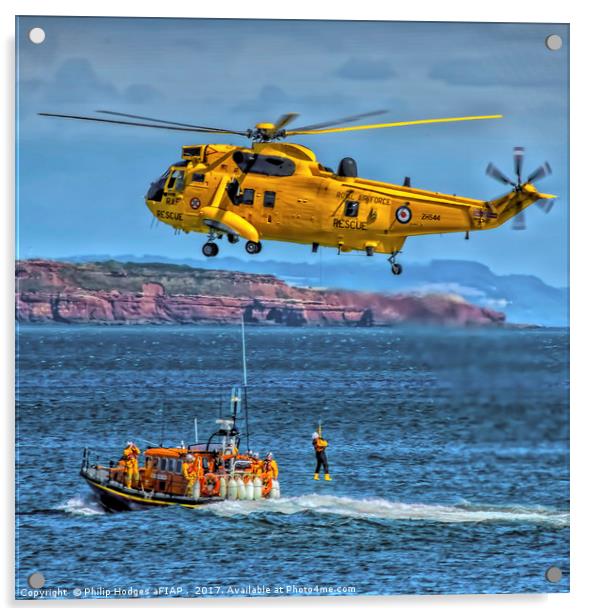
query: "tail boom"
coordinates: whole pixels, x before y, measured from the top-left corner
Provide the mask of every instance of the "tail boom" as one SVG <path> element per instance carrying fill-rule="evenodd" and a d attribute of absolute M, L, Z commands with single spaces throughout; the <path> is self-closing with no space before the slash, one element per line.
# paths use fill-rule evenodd
<path fill-rule="evenodd" d="M 472 212 L 473 220 L 473 225 L 475 229 L 481 229 L 494 228 L 500 226 L 533 204 L 541 200 L 548 200 L 556 198 L 556 196 L 539 192 L 532 184 L 525 184 L 518 190 L 514 189 L 507 194 L 495 200 L 486 203 L 486 207 Z"/>

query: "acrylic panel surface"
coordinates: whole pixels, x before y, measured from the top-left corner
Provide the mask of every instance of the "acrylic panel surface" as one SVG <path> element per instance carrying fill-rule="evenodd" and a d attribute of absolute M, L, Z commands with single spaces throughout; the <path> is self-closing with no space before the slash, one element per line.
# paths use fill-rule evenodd
<path fill-rule="evenodd" d="M 567 25 L 19 17 L 17 21 L 17 409 L 16 598 L 84 598 L 569 592 L 568 64 L 569 30 Z M 220 252 L 214 259 L 203 254 L 204 234 L 173 229 L 162 208 L 148 209 L 144 199 L 152 182 L 181 157 L 181 145 L 227 144 L 250 149 L 254 135 L 196 133 L 40 116 L 40 112 L 156 124 L 162 122 L 103 114 L 99 110 L 243 132 L 288 113 L 301 114 L 286 129 L 362 114 L 340 126 L 501 114 L 503 118 L 288 137 L 315 153 L 323 181 L 337 182 L 340 159 L 355 158 L 359 176 L 377 182 L 371 193 L 351 178 L 352 198 L 366 218 L 345 211 L 340 221 L 357 219 L 355 232 L 365 234 L 385 206 L 413 219 L 394 219 L 392 227 L 412 229 L 420 213 L 416 190 L 475 199 L 485 221 L 498 197 L 523 190 L 530 172 L 547 162 L 553 172 L 533 181 L 539 192 L 556 196 L 525 209 L 523 230 L 513 229 L 515 216 L 497 228 L 479 231 L 474 217 L 468 242 L 463 231 L 413 235 L 398 256 L 404 272 L 395 277 L 379 248 L 349 251 L 335 222 L 336 244 L 295 240 L 306 217 L 314 221 L 324 206 L 323 189 L 283 210 L 283 178 L 246 171 L 256 184 L 252 195 L 222 185 L 228 209 L 257 227 L 259 211 L 292 228 L 285 238 L 261 236 L 261 253 L 246 253 L 246 235 L 210 228 Z M 180 444 L 202 442 L 217 428 L 212 419 L 226 413 L 231 386 L 241 389 L 242 451 L 246 448 L 245 404 L 249 400 L 249 446 L 262 459 L 269 450 L 279 466 L 280 498 L 239 500 L 226 497 L 194 508 L 181 490 L 175 505 L 113 512 L 79 472 L 86 446 L 112 474 L 129 439 L 143 451 L 162 443 L 184 461 Z M 143 505 L 161 490 L 143 468 L 136 495 L 116 480 L 103 486 Z M 310 436 L 322 424 L 332 481 L 313 479 L 316 458 Z M 491 162 L 516 184 L 512 152 L 525 147 L 521 184 L 505 187 L 483 172 Z M 414 200 L 396 197 L 389 183 L 406 192 L 408 176 Z M 244 383 L 241 319 L 245 324 L 247 399 Z M 41 44 L 28 38 L 34 26 L 46 32 Z M 562 37 L 560 50 L 546 47 L 550 34 Z"/>

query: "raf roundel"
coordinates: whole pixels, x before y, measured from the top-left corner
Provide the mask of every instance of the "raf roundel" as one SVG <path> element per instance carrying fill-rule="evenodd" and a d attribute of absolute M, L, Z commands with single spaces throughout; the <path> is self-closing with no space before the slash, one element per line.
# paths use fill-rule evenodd
<path fill-rule="evenodd" d="M 396 218 L 399 222 L 403 224 L 407 224 L 411 220 L 412 214 L 410 208 L 406 206 L 402 206 L 397 209 L 396 214 Z"/>
<path fill-rule="evenodd" d="M 192 198 L 190 202 L 190 205 L 192 209 L 197 209 L 199 208 L 201 204 L 200 199 L 196 198 Z"/>

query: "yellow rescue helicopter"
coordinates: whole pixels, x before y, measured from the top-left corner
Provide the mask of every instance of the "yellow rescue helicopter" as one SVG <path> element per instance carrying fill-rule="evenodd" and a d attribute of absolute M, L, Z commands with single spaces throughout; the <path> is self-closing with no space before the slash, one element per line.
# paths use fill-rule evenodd
<path fill-rule="evenodd" d="M 492 200 L 479 200 L 412 187 L 408 177 L 399 185 L 360 178 L 354 158 L 342 158 L 336 171 L 319 163 L 313 151 L 304 146 L 283 141 L 291 137 L 429 124 L 498 119 L 501 115 L 454 117 L 348 126 L 343 125 L 386 112 L 382 110 L 347 117 L 324 123 L 287 129 L 299 114 L 285 114 L 275 123 L 259 123 L 252 129 L 239 131 L 175 122 L 111 111 L 96 112 L 126 119 L 46 113 L 40 115 L 62 118 L 216 135 L 244 136 L 253 142 L 247 147 L 226 144 L 190 145 L 182 147 L 181 160 L 169 166 L 162 176 L 151 184 L 145 198 L 147 206 L 157 219 L 173 227 L 176 231 L 206 233 L 209 238 L 202 248 L 205 257 L 215 257 L 219 251 L 216 241 L 226 236 L 231 244 L 245 238 L 245 249 L 250 254 L 260 253 L 263 239 L 312 245 L 313 253 L 321 246 L 334 247 L 340 252 L 364 251 L 369 257 L 376 253 L 388 254 L 392 272 L 398 276 L 403 268 L 395 259 L 409 236 L 458 232 L 466 232 L 496 228 L 516 216 L 516 228 L 524 228 L 524 209 L 537 201 L 546 213 L 552 208 L 554 195 L 540 193 L 532 183 L 552 173 L 547 162 L 522 180 L 523 147 L 514 149 L 515 182 L 490 163 L 486 174 L 512 188 L 507 194 Z"/>

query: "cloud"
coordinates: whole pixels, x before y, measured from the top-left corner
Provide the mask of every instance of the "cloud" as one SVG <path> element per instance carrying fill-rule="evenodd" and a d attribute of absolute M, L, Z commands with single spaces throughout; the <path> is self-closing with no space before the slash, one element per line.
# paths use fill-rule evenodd
<path fill-rule="evenodd" d="M 520 87 L 543 87 L 564 84 L 566 71 L 565 63 L 560 58 L 550 62 L 543 61 L 533 57 L 511 56 L 488 56 L 472 59 L 464 58 L 448 60 L 437 64 L 429 71 L 429 78 L 444 82 L 450 85 L 461 86 L 497 87 L 503 86 Z"/>
<path fill-rule="evenodd" d="M 147 84 L 132 84 L 123 90 L 121 94 L 125 101 L 134 104 L 142 104 L 148 102 L 153 102 L 161 99 L 162 97 L 160 92 L 152 86 Z"/>
<path fill-rule="evenodd" d="M 396 73 L 390 63 L 386 59 L 358 58 L 352 57 L 340 67 L 337 70 L 335 74 L 339 77 L 346 79 L 370 81 L 374 80 L 383 81 L 396 77 Z"/>
<path fill-rule="evenodd" d="M 47 83 L 46 92 L 46 98 L 53 102 L 69 102 L 73 103 L 94 102 L 98 98 L 103 99 L 117 97 L 116 88 L 111 84 L 99 78 L 88 60 L 81 58 L 73 58 L 65 61 L 58 68 L 52 80 Z"/>
<path fill-rule="evenodd" d="M 281 107 L 284 109 L 291 99 L 283 89 L 275 85 L 265 84 L 256 92 L 251 92 L 244 90 L 241 94 L 247 94 L 246 98 L 242 98 L 238 96 L 234 98 L 234 105 L 231 110 L 234 112 L 248 111 L 252 112 L 255 111 L 260 112 Z"/>
<path fill-rule="evenodd" d="M 95 106 L 100 103 L 109 102 L 139 104 L 147 102 L 152 102 L 161 98 L 161 93 L 150 84 L 132 84 L 125 87 L 119 88 L 97 74 L 90 62 L 84 58 L 69 58 L 59 66 L 53 76 L 49 76 L 45 79 L 25 80 L 20 82 L 19 87 L 22 94 L 34 96 L 39 102 L 75 104 L 86 103 Z"/>

